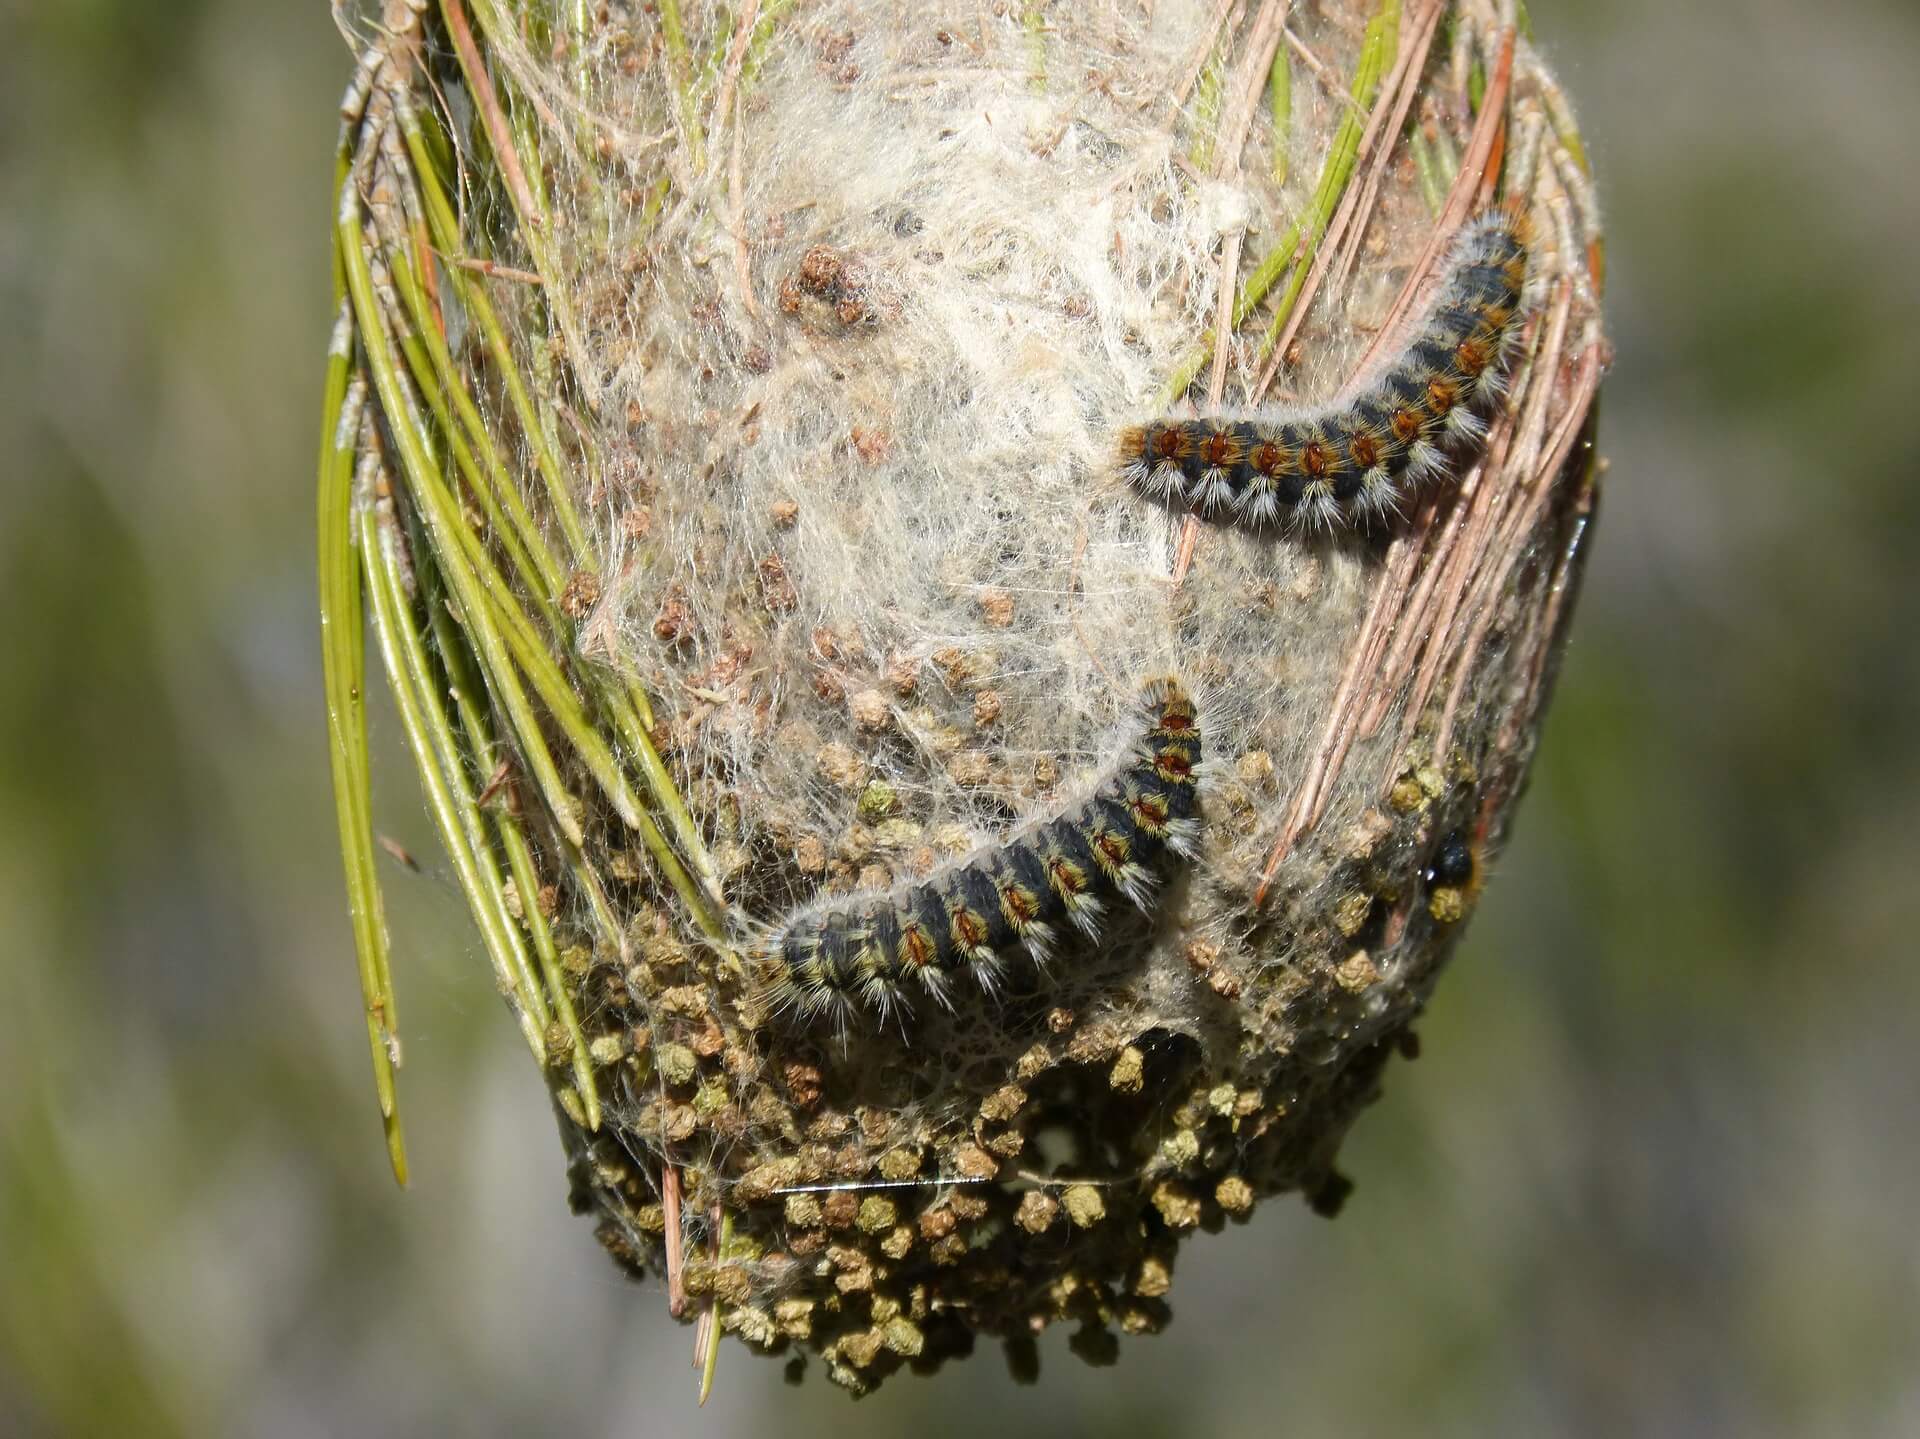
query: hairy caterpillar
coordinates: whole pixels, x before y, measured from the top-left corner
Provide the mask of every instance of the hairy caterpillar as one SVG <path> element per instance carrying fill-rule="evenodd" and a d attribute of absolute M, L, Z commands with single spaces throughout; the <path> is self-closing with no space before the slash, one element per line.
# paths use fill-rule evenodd
<path fill-rule="evenodd" d="M 1117 898 L 1150 913 L 1162 879 L 1157 867 L 1165 854 L 1191 857 L 1200 834 L 1193 810 L 1202 739 L 1194 704 L 1177 680 L 1163 679 L 1146 687 L 1146 731 L 1085 799 L 1058 814 L 1030 823 L 997 844 L 982 847 L 931 877 L 882 892 L 851 896 L 804 911 L 770 936 L 761 951 L 773 971 L 769 992 L 774 1005 L 807 1020 L 829 1016 L 842 1026 L 855 1010 L 881 1016 L 908 1011 L 921 995 L 950 1009 L 957 984 L 969 978 L 990 996 L 998 990 L 1010 958 L 1019 950 L 1042 970 L 1071 941 L 1097 942 Z"/>
<path fill-rule="evenodd" d="M 1130 485 L 1152 498 L 1259 527 L 1284 520 L 1307 530 L 1359 524 L 1397 513 L 1419 483 L 1451 474 L 1449 451 L 1462 458 L 1484 442 L 1488 425 L 1479 410 L 1504 393 L 1506 364 L 1519 329 L 1527 267 L 1527 227 L 1519 213 L 1501 208 L 1468 225 L 1455 246 L 1441 291 L 1401 354 L 1344 394 L 1319 406 L 1223 412 L 1187 418 L 1161 418 L 1122 431 L 1119 472 Z"/>

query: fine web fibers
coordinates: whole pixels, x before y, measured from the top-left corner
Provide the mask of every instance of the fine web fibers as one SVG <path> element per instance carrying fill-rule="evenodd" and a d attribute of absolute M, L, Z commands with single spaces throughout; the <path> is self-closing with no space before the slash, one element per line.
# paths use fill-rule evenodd
<path fill-rule="evenodd" d="M 1036 808 L 1032 766 L 1097 761 L 1117 708 L 1155 674 L 1184 673 L 1208 693 L 1233 692 L 1207 739 L 1210 756 L 1267 752 L 1283 775 L 1312 715 L 1306 676 L 1336 670 L 1349 627 L 1333 618 L 1368 578 L 1363 549 L 1222 545 L 1219 584 L 1188 587 L 1169 611 L 1175 535 L 1164 516 L 1108 483 L 1113 437 L 1164 383 L 1210 320 L 1220 237 L 1236 226 L 1277 234 L 1300 197 L 1187 177 L 1148 78 L 1180 70 L 1210 9 L 1163 4 L 1148 25 L 1125 5 L 1049 18 L 1049 52 L 1070 52 L 1103 79 L 1063 108 L 934 30 L 877 23 L 868 6 L 805 6 L 755 72 L 751 102 L 709 146 L 710 170 L 692 175 L 689 198 L 576 233 L 583 269 L 602 245 L 647 256 L 581 306 L 602 358 L 610 488 L 599 534 L 606 591 L 590 624 L 645 669 L 691 685 L 700 698 L 682 706 L 676 755 L 694 779 L 728 791 L 788 854 L 824 847 L 827 866 L 790 869 L 760 889 L 777 907 L 871 887 L 859 873 L 874 863 L 905 873 L 907 853 L 847 853 L 869 787 L 882 785 L 944 863 Z M 1322 307 L 1337 344 L 1311 347 L 1297 385 L 1332 379 L 1349 360 L 1346 299 Z M 1307 611 L 1283 654 L 1272 644 L 1272 604 Z M 1289 131 L 1302 191 L 1312 179 L 1314 130 Z M 1377 309 L 1391 284 L 1369 272 L 1357 305 Z M 1424 217 L 1394 212 L 1395 243 Z M 729 256 L 744 234 L 746 285 Z M 1303 94 L 1305 116 L 1334 102 Z"/>

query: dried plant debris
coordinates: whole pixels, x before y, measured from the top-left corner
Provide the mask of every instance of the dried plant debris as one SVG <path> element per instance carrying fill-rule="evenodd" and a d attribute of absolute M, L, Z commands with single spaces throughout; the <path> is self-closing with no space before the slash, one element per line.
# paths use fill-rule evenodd
<path fill-rule="evenodd" d="M 508 0 L 397 0 L 343 16 L 362 59 L 344 108 L 321 518 L 330 731 L 372 1051 L 395 1169 L 405 1165 L 395 1079 L 400 1050 L 369 816 L 361 621 L 369 623 L 434 815 L 507 1001 L 554 1094 L 577 1205 L 624 1268 L 659 1279 L 712 1365 L 720 1335 L 816 1359 L 853 1391 L 999 1338 L 1026 1357 L 1036 1328 L 1065 1321 L 1089 1360 L 1168 1322 L 1179 1242 L 1288 1191 L 1331 1214 L 1349 1188 L 1333 1162 L 1471 913 L 1529 764 L 1595 501 L 1590 411 L 1603 365 L 1600 228 L 1570 107 L 1499 0 L 991 7 L 945 18 L 857 0 L 547 7 Z"/>

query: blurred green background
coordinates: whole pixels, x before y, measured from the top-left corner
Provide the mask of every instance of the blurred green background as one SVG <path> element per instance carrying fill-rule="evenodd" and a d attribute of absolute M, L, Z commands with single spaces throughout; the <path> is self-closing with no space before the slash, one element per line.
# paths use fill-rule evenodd
<path fill-rule="evenodd" d="M 326 186 L 346 54 L 318 0 L 0 0 L 0 1330 L 0 1434 L 956 1435 L 1587 1434 L 1920 1434 L 1920 944 L 1919 434 L 1920 202 L 1920 12 L 1908 1 L 1533 0 L 1534 21 L 1580 108 L 1609 200 L 1616 369 L 1606 388 L 1607 491 L 1586 596 L 1518 840 L 1425 1024 L 1421 1062 L 1400 1067 L 1344 1154 L 1359 1191 L 1334 1225 L 1289 1202 L 1185 1251 L 1168 1335 L 1125 1344 L 1118 1369 L 1088 1370 L 1050 1336 L 1039 1388 L 1016 1388 L 994 1351 L 852 1407 L 817 1371 L 801 1389 L 729 1345 L 713 1403 L 696 1418 L 689 1340 L 567 1214 L 554 1127 L 450 882 L 390 869 L 414 1188 L 392 1188 L 375 1124 L 328 787 L 312 577 L 312 475 L 327 308 Z M 436 856 L 392 719 L 376 715 L 377 824 L 423 857 Z"/>

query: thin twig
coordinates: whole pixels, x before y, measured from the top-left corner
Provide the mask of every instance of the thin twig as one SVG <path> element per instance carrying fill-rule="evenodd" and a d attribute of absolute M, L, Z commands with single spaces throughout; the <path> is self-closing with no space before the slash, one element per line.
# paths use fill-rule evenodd
<path fill-rule="evenodd" d="M 1424 12 L 1405 21 L 1411 41 L 1402 51 L 1404 83 L 1398 90 L 1385 131 L 1388 140 L 1377 147 L 1359 193 L 1357 211 L 1360 218 L 1350 226 L 1335 262 L 1330 283 L 1335 293 L 1343 292 L 1366 231 L 1367 218 L 1374 213 L 1382 180 L 1402 134 L 1425 67 L 1425 63 L 1443 7 L 1441 0 L 1434 0 Z M 1391 82 L 1382 97 L 1396 96 Z"/>
<path fill-rule="evenodd" d="M 748 314 L 757 319 L 760 313 L 752 288 L 750 256 L 744 198 L 743 136 L 744 122 L 744 96 L 737 98 L 735 104 L 736 113 L 732 138 L 729 183 L 729 204 L 733 229 L 735 271 L 743 305 Z"/>
<path fill-rule="evenodd" d="M 678 1318 L 684 1313 L 686 1304 L 684 1273 L 684 1242 L 681 1225 L 681 1193 L 678 1169 L 670 1162 L 663 1166 L 661 1186 L 663 1213 L 666 1275 L 669 1315 Z"/>
<path fill-rule="evenodd" d="M 1496 746 L 1503 752 L 1511 751 L 1525 716 L 1537 713 L 1540 693 L 1566 606 L 1575 587 L 1575 575 L 1586 533 L 1596 506 L 1596 493 L 1591 480 L 1591 464 L 1569 517 L 1571 533 L 1563 549 L 1550 584 L 1548 606 L 1540 622 L 1522 703 L 1512 708 L 1502 726 Z M 1583 419 L 1590 429 L 1593 420 L 1591 403 Z"/>
<path fill-rule="evenodd" d="M 519 216 L 531 228 L 539 228 L 539 213 L 518 156 L 505 115 L 499 103 L 490 75 L 475 43 L 462 0 L 442 0 L 441 7 L 450 37 L 465 69 L 476 108 L 479 112 Z"/>
<path fill-rule="evenodd" d="M 760 0 L 747 0 L 742 6 L 728 51 L 719 89 L 712 112 L 712 126 L 714 133 L 731 118 L 735 121 L 737 142 L 738 116 L 733 113 L 736 91 L 753 31 L 759 15 Z"/>
<path fill-rule="evenodd" d="M 1214 13 L 1202 28 L 1201 37 L 1179 83 L 1172 89 L 1172 103 L 1176 110 L 1183 106 L 1212 54 L 1222 26 L 1226 21 L 1229 11 L 1235 9 L 1240 0 L 1215 0 Z"/>
<path fill-rule="evenodd" d="M 1374 699 L 1360 721 L 1358 737 L 1364 739 L 1375 733 L 1403 684 L 1412 649 L 1422 636 L 1432 633 L 1432 625 L 1423 618 L 1439 578 L 1446 572 L 1453 547 L 1466 526 L 1471 505 L 1471 495 L 1485 469 L 1477 466 L 1463 481 L 1446 516 L 1437 546 L 1433 548 L 1415 589 L 1402 610 L 1408 619 L 1396 627 L 1396 636 L 1374 688 Z M 1432 501 L 1421 512 L 1426 521 L 1418 537 L 1424 551 L 1439 507 Z"/>
<path fill-rule="evenodd" d="M 535 272 L 510 267 L 489 259 L 459 257 L 449 262 L 456 267 L 485 276 L 533 286 L 544 285 L 544 278 Z"/>
<path fill-rule="evenodd" d="M 1359 212 L 1360 191 L 1348 186 L 1332 217 L 1318 234 L 1308 237 L 1314 259 L 1304 281 L 1290 293 L 1292 309 L 1271 350 L 1267 363 L 1255 381 L 1252 392 L 1256 400 L 1271 382 L 1305 320 L 1337 246 Z M 1388 113 L 1395 115 L 1395 135 L 1414 91 L 1438 20 L 1439 8 L 1437 2 L 1423 18 L 1413 45 L 1401 47 L 1386 82 L 1375 97 L 1354 154 L 1354 164 L 1368 158 L 1385 130 Z M 1382 148 L 1391 151 L 1391 140 Z"/>
<path fill-rule="evenodd" d="M 1376 583 L 1373 599 L 1360 633 L 1348 653 L 1348 659 L 1329 709 L 1329 718 L 1282 823 L 1280 834 L 1270 851 L 1252 901 L 1256 909 L 1265 903 L 1273 880 L 1298 836 L 1317 821 L 1322 808 L 1322 797 L 1328 792 L 1353 736 L 1349 717 L 1365 676 L 1377 662 L 1378 648 L 1389 631 L 1405 592 L 1406 574 L 1416 552 L 1409 544 L 1393 556 Z"/>
<path fill-rule="evenodd" d="M 722 1325 L 722 1303 L 717 1292 L 709 1295 L 696 1332 L 695 1367 L 702 1371 L 698 1391 L 698 1405 L 703 1407 L 712 1392 L 716 1372 Z M 710 1246 L 711 1261 L 717 1270 L 731 1236 L 733 1217 L 716 1202 L 710 1212 L 711 1239 Z"/>
<path fill-rule="evenodd" d="M 1513 491 L 1510 485 L 1501 493 L 1484 493 L 1472 509 L 1452 581 L 1438 613 L 1427 652 L 1411 692 L 1402 723 L 1402 747 L 1426 706 L 1446 657 L 1457 652 L 1457 629 L 1464 621 L 1459 617 L 1478 614 L 1478 588 L 1468 589 L 1490 547 L 1495 554 L 1500 548 L 1493 540 L 1505 503 Z M 1541 425 L 1553 386 L 1552 374 L 1563 352 L 1571 294 L 1563 283 L 1545 329 L 1545 337 L 1535 364 L 1537 377 L 1529 392 L 1526 409 L 1517 423 L 1503 424 L 1493 438 L 1485 465 L 1487 475 L 1501 475 L 1523 468 L 1530 437 Z"/>
<path fill-rule="evenodd" d="M 1470 212 L 1487 162 L 1511 81 L 1512 48 L 1510 35 L 1503 51 L 1503 62 L 1486 96 L 1484 104 L 1445 207 L 1375 341 L 1361 363 L 1369 363 L 1413 307 L 1414 300 L 1439 258 L 1449 249 L 1456 234 Z"/>
<path fill-rule="evenodd" d="M 1215 178 L 1228 179 L 1239 175 L 1240 161 L 1259 95 L 1279 45 L 1288 7 L 1287 0 L 1264 0 L 1248 38 L 1248 51 L 1234 82 L 1231 100 L 1223 114 L 1214 168 Z M 1215 345 L 1208 395 L 1208 409 L 1217 411 L 1222 404 L 1229 357 L 1239 265 L 1245 231 L 1237 228 L 1225 238 L 1220 268 L 1215 334 L 1229 338 Z M 1172 584 L 1177 591 L 1190 568 L 1199 537 L 1199 520 L 1189 513 L 1182 524 L 1172 575 Z"/>
<path fill-rule="evenodd" d="M 1437 760 L 1448 752 L 1456 713 L 1480 648 L 1499 609 L 1499 590 L 1521 556 L 1517 537 L 1535 524 L 1586 420 L 1587 411 L 1598 386 L 1601 348 L 1589 345 L 1582 363 L 1582 369 L 1546 460 L 1535 477 L 1527 502 L 1516 510 L 1508 530 L 1512 537 L 1497 551 L 1505 561 L 1498 568 L 1487 598 L 1478 606 L 1475 621 L 1457 659 L 1454 680 L 1435 736 L 1434 753 Z"/>
<path fill-rule="evenodd" d="M 1288 0 L 1263 0 L 1246 39 L 1245 54 L 1222 113 L 1219 144 L 1216 155 L 1215 174 L 1222 179 L 1239 174 L 1240 159 L 1261 94 L 1270 75 L 1289 8 Z"/>
<path fill-rule="evenodd" d="M 1326 65 L 1290 28 L 1283 33 L 1286 45 L 1303 59 L 1309 70 L 1336 103 L 1349 107 L 1364 120 L 1367 108 L 1353 97 L 1339 82 Z"/>

